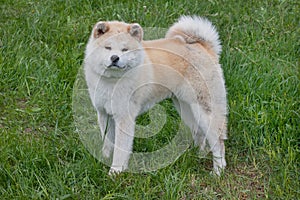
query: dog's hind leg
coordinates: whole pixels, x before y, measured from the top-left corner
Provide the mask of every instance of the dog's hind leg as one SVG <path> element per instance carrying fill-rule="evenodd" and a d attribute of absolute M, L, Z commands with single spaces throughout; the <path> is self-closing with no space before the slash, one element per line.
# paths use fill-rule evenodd
<path fill-rule="evenodd" d="M 224 113 L 220 112 L 217 113 L 215 109 L 215 111 L 207 112 L 204 111 L 199 104 L 192 104 L 191 109 L 193 112 L 195 119 L 196 120 L 204 135 L 204 140 L 207 140 L 213 155 L 213 168 L 214 172 L 218 175 L 220 175 L 221 171 L 225 168 L 226 164 L 225 157 L 225 150 L 224 139 L 226 139 L 226 127 L 227 121 L 226 116 Z"/>
<path fill-rule="evenodd" d="M 201 138 L 200 138 L 202 134 L 201 133 L 198 124 L 195 119 L 193 113 L 189 104 L 176 98 L 172 98 L 174 105 L 176 109 L 184 123 L 186 125 L 190 128 L 194 142 L 195 146 L 201 146 Z"/>

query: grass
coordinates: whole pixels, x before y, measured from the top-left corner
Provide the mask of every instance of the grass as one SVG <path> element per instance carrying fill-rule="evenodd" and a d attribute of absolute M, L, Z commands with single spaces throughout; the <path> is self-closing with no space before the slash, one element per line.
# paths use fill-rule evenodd
<path fill-rule="evenodd" d="M 295 0 L 257 1 L 228 0 L 194 1 L 108 1 L 47 1 L 22 0 L 16 1 L 2 0 L 0 6 L 0 180 L 0 199 L 237 199 L 300 199 L 299 172 L 299 135 L 300 113 L 299 93 L 300 18 L 299 2 Z M 168 27 L 182 14 L 194 14 L 207 17 L 215 24 L 220 33 L 223 49 L 221 59 L 226 81 L 230 111 L 229 116 L 229 140 L 226 141 L 228 166 L 225 174 L 220 177 L 211 176 L 209 172 L 212 164 L 210 157 L 199 159 L 195 149 L 188 150 L 173 164 L 154 172 L 136 174 L 132 173 L 124 173 L 114 179 L 108 176 L 108 168 L 92 156 L 81 142 L 75 128 L 72 114 L 72 91 L 78 70 L 82 67 L 84 49 L 92 26 L 97 20 L 121 20 L 140 23 L 144 27 Z M 153 141 L 136 141 L 135 149 L 143 151 L 142 144 L 151 149 L 160 137 Z M 176 113 L 167 101 L 162 104 L 173 114 L 169 120 L 176 120 Z M 165 131 L 168 136 L 174 128 L 171 124 L 166 126 Z"/>

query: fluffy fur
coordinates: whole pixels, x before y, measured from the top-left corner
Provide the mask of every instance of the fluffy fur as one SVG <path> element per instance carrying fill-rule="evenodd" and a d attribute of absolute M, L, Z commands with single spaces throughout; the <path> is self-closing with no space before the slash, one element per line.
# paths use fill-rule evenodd
<path fill-rule="evenodd" d="M 166 38 L 149 41 L 143 41 L 143 29 L 137 24 L 129 24 L 117 21 L 105 22 L 98 22 L 94 27 L 86 48 L 84 63 L 85 75 L 92 103 L 97 111 L 101 135 L 104 139 L 103 154 L 106 158 L 113 155 L 113 159 L 110 173 L 123 171 L 127 169 L 133 143 L 135 122 L 136 117 L 150 108 L 156 103 L 171 96 L 175 106 L 186 125 L 190 127 L 195 143 L 204 149 L 205 141 L 207 141 L 213 154 L 213 169 L 218 174 L 226 167 L 224 139 L 226 139 L 226 103 L 226 92 L 222 69 L 218 61 L 221 48 L 218 34 L 213 25 L 206 19 L 198 17 L 183 16 L 167 31 Z"/>

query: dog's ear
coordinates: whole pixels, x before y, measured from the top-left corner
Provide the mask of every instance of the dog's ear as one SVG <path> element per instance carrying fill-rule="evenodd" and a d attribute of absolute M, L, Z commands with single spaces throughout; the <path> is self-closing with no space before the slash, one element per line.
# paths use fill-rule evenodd
<path fill-rule="evenodd" d="M 98 38 L 104 34 L 109 30 L 109 26 L 108 23 L 103 22 L 99 22 L 94 26 L 94 30 L 93 32 L 94 38 Z"/>
<path fill-rule="evenodd" d="M 140 42 L 143 38 L 143 30 L 141 26 L 139 24 L 135 23 L 130 25 L 129 24 L 128 30 L 129 34 Z"/>

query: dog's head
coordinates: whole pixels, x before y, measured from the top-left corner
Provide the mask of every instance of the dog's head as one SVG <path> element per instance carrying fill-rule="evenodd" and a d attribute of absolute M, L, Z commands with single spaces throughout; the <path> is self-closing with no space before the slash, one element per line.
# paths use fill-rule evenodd
<path fill-rule="evenodd" d="M 112 22 L 98 22 L 94 27 L 88 44 L 86 50 L 86 55 L 85 62 L 91 66 L 96 72 L 103 76 L 112 77 L 117 77 L 121 76 L 125 72 L 143 63 L 144 53 L 142 47 L 141 42 L 143 38 L 143 31 L 140 25 L 135 23 L 133 24 L 128 24 L 121 22 L 114 21 Z"/>

